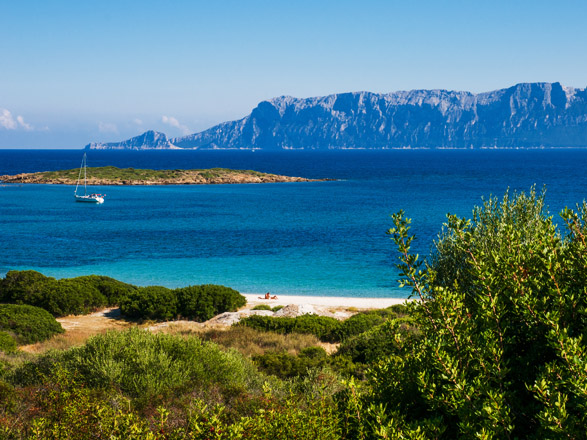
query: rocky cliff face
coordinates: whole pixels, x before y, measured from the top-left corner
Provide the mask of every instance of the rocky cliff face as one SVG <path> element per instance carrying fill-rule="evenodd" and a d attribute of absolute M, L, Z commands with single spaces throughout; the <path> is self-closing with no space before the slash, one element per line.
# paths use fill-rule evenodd
<path fill-rule="evenodd" d="M 383 94 L 364 92 L 339 94 L 316 98 L 300 99 L 289 97 L 281 97 L 261 102 L 250 114 L 241 120 L 223 123 L 200 133 L 169 140 L 175 147 L 195 149 L 222 149 L 226 148 L 278 150 L 282 149 L 405 148 L 502 148 L 535 147 L 587 147 L 587 90 L 562 87 L 559 83 L 524 83 L 505 89 L 479 94 L 440 90 L 421 90 Z"/>
<path fill-rule="evenodd" d="M 148 131 L 143 134 L 121 142 L 107 143 L 91 143 L 85 146 L 85 149 L 96 149 L 119 150 L 130 150 L 153 149 L 178 149 L 173 143 L 168 140 L 167 136 L 163 133 L 152 131 Z"/>

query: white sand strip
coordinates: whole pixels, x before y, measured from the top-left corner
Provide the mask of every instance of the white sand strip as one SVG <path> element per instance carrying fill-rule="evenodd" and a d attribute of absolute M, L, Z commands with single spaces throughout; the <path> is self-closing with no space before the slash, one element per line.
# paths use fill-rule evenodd
<path fill-rule="evenodd" d="M 277 299 L 264 300 L 264 294 L 243 294 L 246 298 L 249 305 L 267 304 L 271 306 L 280 305 L 301 305 L 308 304 L 316 306 L 341 307 L 354 307 L 360 309 L 385 308 L 395 304 L 401 304 L 407 301 L 407 299 L 397 298 L 370 298 L 348 297 L 312 296 L 278 295 Z"/>

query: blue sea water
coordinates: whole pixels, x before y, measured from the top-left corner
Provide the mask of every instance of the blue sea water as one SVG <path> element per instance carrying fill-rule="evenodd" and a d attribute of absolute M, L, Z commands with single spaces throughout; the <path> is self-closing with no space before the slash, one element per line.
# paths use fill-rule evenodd
<path fill-rule="evenodd" d="M 108 275 L 137 285 L 163 285 L 171 287 L 206 283 L 225 284 L 243 292 L 337 296 L 406 297 L 410 291 L 398 289 L 393 245 L 385 233 L 391 226 L 390 214 L 402 209 L 413 219 L 413 232 L 418 236 L 414 250 L 427 255 L 448 212 L 468 217 L 473 207 L 491 194 L 502 196 L 506 189 L 527 191 L 532 185 L 547 187 L 547 201 L 553 214 L 587 197 L 587 150 L 394 150 L 384 151 L 275 152 L 209 151 L 88 152 L 88 165 L 164 169 L 225 167 L 315 178 L 331 178 L 337 181 L 304 183 L 231 185 L 96 187 L 91 190 L 108 194 L 103 205 L 74 203 L 72 186 L 50 185 L 0 185 L 0 276 L 12 269 L 34 269 L 56 278 L 92 274 Z M 80 167 L 82 152 L 73 150 L 0 150 L 0 175 Z"/>

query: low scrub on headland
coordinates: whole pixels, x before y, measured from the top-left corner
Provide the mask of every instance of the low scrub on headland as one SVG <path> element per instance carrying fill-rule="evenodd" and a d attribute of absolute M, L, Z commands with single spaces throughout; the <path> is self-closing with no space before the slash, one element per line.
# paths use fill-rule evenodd
<path fill-rule="evenodd" d="M 201 169 L 185 170 L 181 169 L 169 170 L 164 169 L 160 170 L 127 168 L 120 168 L 112 166 L 106 166 L 104 167 L 91 167 L 87 169 L 90 176 L 95 179 L 105 179 L 115 181 L 142 181 L 173 180 L 181 181 L 183 179 L 201 176 L 207 179 L 217 178 L 234 174 L 238 174 L 258 176 L 269 176 L 269 174 L 250 170 L 236 170 L 224 168 Z M 36 173 L 41 177 L 48 179 L 67 179 L 76 182 L 79 175 L 79 169 L 72 169 L 70 170 L 65 170 Z"/>
<path fill-rule="evenodd" d="M 296 182 L 313 181 L 310 179 L 278 175 L 249 170 L 238 170 L 222 168 L 182 170 L 183 169 L 163 170 L 126 168 L 121 169 L 113 166 L 87 168 L 87 184 L 92 185 L 155 185 L 178 184 L 207 184 L 240 183 L 289 182 Z M 63 184 L 76 185 L 79 175 L 79 169 L 63 170 L 0 176 L 0 180 L 9 183 L 24 183 Z"/>
<path fill-rule="evenodd" d="M 544 195 L 531 190 L 528 194 L 507 194 L 501 200 L 492 197 L 474 210 L 471 220 L 450 216 L 429 257 L 422 259 L 411 253 L 410 221 L 401 212 L 393 216 L 393 226 L 388 232 L 399 253 L 400 277 L 419 300 L 401 307 L 359 314 L 344 322 L 312 316 L 297 318 L 248 319 L 221 334 L 220 330 L 205 331 L 200 338 L 191 334 L 155 335 L 139 330 L 97 336 L 78 348 L 25 357 L 14 354 L 0 356 L 0 438 L 71 439 L 104 438 L 155 439 L 443 439 L 584 439 L 587 422 L 587 289 L 587 204 L 562 212 L 560 229 L 544 207 Z M 318 346 L 318 339 L 341 342 L 336 353 L 329 355 Z M 175 308 L 185 300 L 176 296 Z"/>

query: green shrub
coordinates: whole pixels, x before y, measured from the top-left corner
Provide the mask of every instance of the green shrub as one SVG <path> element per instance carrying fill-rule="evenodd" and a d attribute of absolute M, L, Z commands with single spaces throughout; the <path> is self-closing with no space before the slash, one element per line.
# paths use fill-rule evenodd
<path fill-rule="evenodd" d="M 14 338 L 6 331 L 0 330 L 0 352 L 11 353 L 15 352 L 17 349 L 17 344 Z"/>
<path fill-rule="evenodd" d="M 264 304 L 260 304 L 253 307 L 252 310 L 265 310 L 270 311 L 273 309 L 268 305 Z"/>
<path fill-rule="evenodd" d="M 160 286 L 151 286 L 147 287 L 142 287 L 130 292 L 128 295 L 121 300 L 120 307 L 122 315 L 134 319 L 170 320 L 177 317 L 178 313 L 177 295 L 173 290 Z"/>
<path fill-rule="evenodd" d="M 95 287 L 107 300 L 106 305 L 111 306 L 119 305 L 121 300 L 129 294 L 137 289 L 137 287 L 106 276 L 91 275 L 87 276 L 81 276 L 74 279 L 87 282 Z"/>
<path fill-rule="evenodd" d="M 199 321 L 206 321 L 219 314 L 229 311 L 235 311 L 246 304 L 246 298 L 237 291 L 228 287 L 208 284 L 209 285 L 189 286 L 184 288 L 176 289 L 178 301 L 178 312 L 182 317 Z"/>
<path fill-rule="evenodd" d="M 314 315 L 304 315 L 294 318 L 261 316 L 255 315 L 241 319 L 237 325 L 245 326 L 264 331 L 270 331 L 283 334 L 296 333 L 310 334 L 314 335 L 324 342 L 340 342 L 350 337 L 364 332 L 382 323 L 386 320 L 397 316 L 402 313 L 404 309 L 400 308 L 394 309 L 384 309 L 368 311 L 357 314 L 344 321 L 339 321 L 333 318 Z"/>
<path fill-rule="evenodd" d="M 11 333 L 19 345 L 29 344 L 45 340 L 56 334 L 65 332 L 58 321 L 47 311 L 37 307 L 25 305 L 4 304 L 0 304 L 0 330 Z"/>
<path fill-rule="evenodd" d="M 280 310 L 284 307 L 283 305 L 280 305 L 276 306 L 270 309 L 274 312 L 276 312 Z"/>
<path fill-rule="evenodd" d="M 74 278 L 57 280 L 34 271 L 9 271 L 4 279 L 0 279 L 0 301 L 15 304 L 27 304 L 43 308 L 55 316 L 63 316 L 73 314 L 84 314 L 101 307 L 120 305 L 122 314 L 131 318 L 142 319 L 168 320 L 179 316 L 200 321 L 205 321 L 220 313 L 236 310 L 246 304 L 246 299 L 235 290 L 224 286 L 214 285 L 191 286 L 173 290 L 161 286 L 137 287 L 108 277 L 92 275 Z"/>
<path fill-rule="evenodd" d="M 392 309 L 379 309 L 360 312 L 341 322 L 341 324 L 326 338 L 331 342 L 340 342 L 345 340 L 352 336 L 358 335 L 379 325 L 389 319 L 397 316 L 401 309 L 395 308 L 396 312 Z"/>
<path fill-rule="evenodd" d="M 51 277 L 47 277 L 35 271 L 9 271 L 4 279 L 0 280 L 0 301 L 15 304 L 27 304 L 43 308 L 55 316 L 63 316 L 71 314 L 83 314 L 88 313 L 100 307 L 116 304 L 120 299 L 128 294 L 134 287 L 107 277 L 89 276 L 57 280 Z"/>
<path fill-rule="evenodd" d="M 41 304 L 45 295 L 45 289 L 50 285 L 57 282 L 54 278 L 47 277 L 40 273 L 32 270 L 22 271 L 16 271 L 10 270 L 4 278 L 0 280 L 0 302 L 7 303 L 37 305 Z"/>
<path fill-rule="evenodd" d="M 62 279 L 51 283 L 44 289 L 44 297 L 40 304 L 34 304 L 43 308 L 56 316 L 62 316 L 80 314 L 87 314 L 94 310 L 107 304 L 107 298 L 92 284 L 76 278 L 71 279 Z"/>
<path fill-rule="evenodd" d="M 394 227 L 389 231 L 401 255 L 399 267 L 403 280 L 424 301 L 410 305 L 421 336 L 411 344 L 399 345 L 399 355 L 389 357 L 373 366 L 370 375 L 373 394 L 367 399 L 371 410 L 379 412 L 377 418 L 380 431 L 402 438 L 584 438 L 587 424 L 587 347 L 586 343 L 587 277 L 587 204 L 583 203 L 576 212 L 564 210 L 561 214 L 567 233 L 561 234 L 546 210 L 543 195 L 537 196 L 533 190 L 528 194 L 507 195 L 500 201 L 493 197 L 474 210 L 472 220 L 449 216 L 444 233 L 437 244 L 437 252 L 425 267 L 409 250 L 413 237 L 408 233 L 410 221 L 401 212 L 393 216 Z"/>
<path fill-rule="evenodd" d="M 391 355 L 399 355 L 401 352 L 401 346 L 412 343 L 419 335 L 412 318 L 407 317 L 402 318 L 391 319 L 364 332 L 345 339 L 340 345 L 336 353 L 337 357 L 346 357 L 354 363 L 362 364 L 366 366 Z M 396 339 L 397 334 L 401 335 L 401 340 Z"/>
<path fill-rule="evenodd" d="M 264 331 L 270 331 L 283 334 L 295 333 L 312 334 L 322 340 L 328 341 L 330 337 L 340 325 L 339 321 L 333 318 L 307 314 L 295 318 L 281 317 L 272 317 L 253 315 L 240 320 L 236 325 L 245 326 Z"/>
<path fill-rule="evenodd" d="M 199 321 L 206 321 L 219 314 L 228 311 L 233 311 L 246 304 L 246 298 L 235 290 L 224 286 L 214 285 L 198 285 L 173 290 L 159 286 L 144 287 L 129 291 L 120 301 L 121 313 L 128 318 L 141 319 L 170 320 L 180 316 L 184 318 Z"/>
<path fill-rule="evenodd" d="M 123 332 L 114 331 L 90 338 L 84 346 L 74 348 L 64 352 L 56 352 L 43 355 L 34 361 L 21 366 L 14 374 L 15 380 L 23 384 L 38 383 L 43 375 L 49 375 L 55 371 L 56 365 L 60 365 L 68 371 L 76 373 L 81 381 L 91 387 L 105 389 L 120 389 L 125 395 L 145 403 L 157 396 L 163 396 L 192 387 L 205 391 L 216 387 L 227 393 L 241 392 L 246 389 L 255 390 L 260 386 L 260 376 L 253 364 L 235 351 L 223 351 L 216 344 L 203 341 L 195 336 L 186 338 L 159 333 L 154 334 L 140 329 L 132 329 Z"/>
<path fill-rule="evenodd" d="M 259 356 L 254 356 L 253 359 L 262 371 L 268 374 L 274 375 L 282 379 L 305 375 L 309 369 L 321 367 L 327 364 L 328 358 L 326 351 L 320 347 L 309 347 L 301 350 L 297 357 L 284 352 L 269 352 Z"/>

